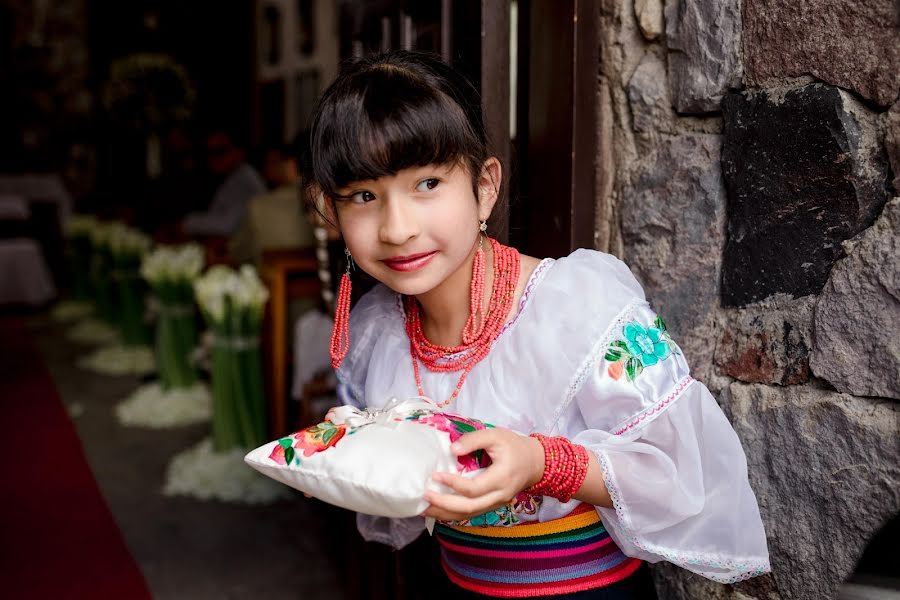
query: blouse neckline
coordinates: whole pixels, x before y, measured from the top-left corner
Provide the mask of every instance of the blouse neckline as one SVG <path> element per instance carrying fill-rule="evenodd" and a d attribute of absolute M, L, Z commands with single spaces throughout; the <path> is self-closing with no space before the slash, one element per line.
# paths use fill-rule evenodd
<path fill-rule="evenodd" d="M 498 340 L 517 323 L 525 308 L 534 290 L 541 281 L 548 270 L 557 261 L 552 258 L 544 258 L 538 264 L 529 276 L 518 305 L 515 315 L 503 327 L 494 342 Z M 396 306 L 401 317 L 405 322 L 405 313 L 403 305 L 402 295 L 398 293 L 396 296 Z M 447 357 L 451 359 L 452 355 Z"/>

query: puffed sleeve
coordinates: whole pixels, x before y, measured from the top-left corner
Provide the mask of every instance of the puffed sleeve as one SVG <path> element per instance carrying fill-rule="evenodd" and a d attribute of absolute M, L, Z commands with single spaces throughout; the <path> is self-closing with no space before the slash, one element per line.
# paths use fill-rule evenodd
<path fill-rule="evenodd" d="M 738 437 L 706 386 L 691 378 L 685 358 L 668 333 L 664 324 L 644 301 L 638 301 L 612 325 L 586 380 L 575 396 L 576 412 L 565 426 L 574 442 L 584 445 L 597 456 L 614 508 L 597 507 L 603 522 L 623 553 L 652 562 L 667 560 L 712 580 L 728 584 L 770 571 L 766 539 L 755 496 L 749 484 L 746 459 Z"/>

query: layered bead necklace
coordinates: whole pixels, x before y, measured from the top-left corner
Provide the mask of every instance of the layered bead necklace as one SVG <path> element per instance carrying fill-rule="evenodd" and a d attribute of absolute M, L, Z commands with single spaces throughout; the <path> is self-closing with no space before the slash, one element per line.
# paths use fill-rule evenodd
<path fill-rule="evenodd" d="M 492 248 L 494 277 L 486 316 L 482 311 L 484 288 L 485 265 L 482 247 L 476 251 L 470 288 L 470 314 L 463 332 L 463 343 L 458 346 L 448 346 L 433 344 L 427 340 L 422 329 L 420 304 L 414 296 L 403 297 L 406 314 L 406 331 L 410 341 L 410 351 L 418 394 L 427 397 L 423 388 L 419 367 L 419 361 L 433 372 L 450 372 L 463 371 L 454 391 L 448 399 L 437 403 L 437 407 L 445 407 L 457 397 L 468 374 L 488 353 L 494 341 L 502 330 L 511 308 L 520 272 L 520 255 L 516 249 L 501 244 L 492 238 L 488 238 Z"/>

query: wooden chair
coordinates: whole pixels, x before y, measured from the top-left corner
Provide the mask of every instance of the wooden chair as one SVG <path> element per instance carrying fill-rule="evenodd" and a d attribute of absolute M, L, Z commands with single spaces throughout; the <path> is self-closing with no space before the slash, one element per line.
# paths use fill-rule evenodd
<path fill-rule="evenodd" d="M 287 409 L 288 376 L 290 360 L 288 350 L 288 308 L 291 300 L 301 298 L 319 299 L 321 292 L 321 286 L 318 274 L 318 263 L 313 249 L 274 249 L 263 252 L 260 276 L 269 289 L 270 295 L 267 312 L 266 343 L 266 373 L 269 403 L 270 428 L 272 436 L 280 436 L 289 432 Z"/>

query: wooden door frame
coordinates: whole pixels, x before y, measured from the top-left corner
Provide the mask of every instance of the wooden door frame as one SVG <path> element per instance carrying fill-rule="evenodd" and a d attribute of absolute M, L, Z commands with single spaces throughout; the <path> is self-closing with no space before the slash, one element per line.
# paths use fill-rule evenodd
<path fill-rule="evenodd" d="M 510 7 L 508 1 L 481 0 L 481 95 L 486 133 L 490 144 L 489 152 L 500 160 L 504 170 L 500 196 L 497 207 L 501 210 L 495 210 L 490 219 L 490 231 L 500 242 L 507 243 L 509 238 L 509 210 L 508 201 L 511 176 L 510 115 Z"/>
<path fill-rule="evenodd" d="M 540 257 L 562 257 L 578 247 L 593 248 L 595 244 L 596 158 L 598 150 L 597 90 L 599 34 L 599 2 L 588 0 L 520 0 L 519 53 L 520 92 L 518 96 L 518 126 L 519 188 L 521 192 L 513 214 L 513 238 L 524 252 Z"/>

